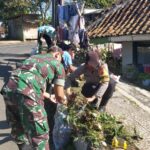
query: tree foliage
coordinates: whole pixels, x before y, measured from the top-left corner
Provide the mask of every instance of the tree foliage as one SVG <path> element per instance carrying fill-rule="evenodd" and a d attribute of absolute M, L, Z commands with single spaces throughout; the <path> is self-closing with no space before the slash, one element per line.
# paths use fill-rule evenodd
<path fill-rule="evenodd" d="M 95 8 L 102 8 L 112 6 L 110 5 L 116 1 L 114 0 L 85 0 L 85 3 L 86 7 Z"/>
<path fill-rule="evenodd" d="M 0 20 L 7 20 L 9 18 L 20 15 L 25 14 L 35 13 L 40 15 L 42 22 L 45 22 L 47 13 L 49 11 L 51 0 L 0 0 Z M 115 0 L 77 0 L 80 1 L 84 1 L 86 6 L 86 7 L 95 8 L 101 8 L 110 6 Z"/>
<path fill-rule="evenodd" d="M 50 6 L 51 0 L 7 0 L 3 1 L 5 0 L 0 0 L 0 19 L 3 20 L 7 20 L 7 19 L 18 15 L 27 14 L 38 14 L 40 15 L 42 20 L 44 21 L 46 18 L 47 11 L 48 11 Z"/>

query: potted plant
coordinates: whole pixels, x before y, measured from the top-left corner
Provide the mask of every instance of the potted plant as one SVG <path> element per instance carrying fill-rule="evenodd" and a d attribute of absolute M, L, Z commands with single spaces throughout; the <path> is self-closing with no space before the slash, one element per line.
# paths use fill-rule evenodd
<path fill-rule="evenodd" d="M 132 64 L 130 64 L 126 66 L 124 70 L 124 75 L 128 80 L 132 81 L 137 79 L 138 75 L 138 69 Z"/>
<path fill-rule="evenodd" d="M 147 87 L 150 86 L 150 74 L 146 73 L 141 73 L 138 75 L 138 79 L 142 82 L 142 85 Z"/>

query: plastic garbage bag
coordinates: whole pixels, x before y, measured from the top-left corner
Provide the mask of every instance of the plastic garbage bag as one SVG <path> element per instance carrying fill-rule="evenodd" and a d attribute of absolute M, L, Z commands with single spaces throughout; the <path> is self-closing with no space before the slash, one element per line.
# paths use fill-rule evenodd
<path fill-rule="evenodd" d="M 61 104 L 59 104 L 58 103 L 57 108 L 54 118 L 55 118 L 55 122 L 53 130 L 53 139 L 54 145 L 56 150 L 60 150 L 61 149 L 69 142 L 71 135 L 72 130 L 71 128 L 65 120 L 67 116 L 67 107 Z"/>
<path fill-rule="evenodd" d="M 110 74 L 110 78 L 111 84 L 112 82 L 115 86 L 116 83 L 119 83 L 120 78 L 121 77 L 116 75 L 112 73 Z"/>

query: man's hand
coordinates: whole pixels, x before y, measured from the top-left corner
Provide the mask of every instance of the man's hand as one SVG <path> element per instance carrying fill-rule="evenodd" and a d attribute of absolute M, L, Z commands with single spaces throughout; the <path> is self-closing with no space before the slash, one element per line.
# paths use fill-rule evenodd
<path fill-rule="evenodd" d="M 67 95 L 67 99 L 70 101 L 76 100 L 75 99 L 77 95 L 74 93 L 69 94 L 71 95 Z"/>
<path fill-rule="evenodd" d="M 43 92 L 43 94 L 44 98 L 50 99 L 48 98 L 50 98 L 50 94 L 47 92 Z"/>
<path fill-rule="evenodd" d="M 50 99 L 49 97 L 50 101 L 52 101 L 53 103 L 57 103 L 57 102 L 56 98 L 54 94 L 50 95 Z"/>
<path fill-rule="evenodd" d="M 68 100 L 74 100 L 76 96 L 76 94 L 71 91 L 71 88 L 67 88 L 66 91 L 66 96 Z"/>
<path fill-rule="evenodd" d="M 68 103 L 67 97 L 65 96 L 62 102 L 63 105 L 67 105 Z"/>
<path fill-rule="evenodd" d="M 94 101 L 96 97 L 94 96 L 93 96 L 89 98 L 86 98 L 87 102 L 93 102 Z"/>
<path fill-rule="evenodd" d="M 66 94 L 67 96 L 72 94 L 71 89 L 70 87 L 66 89 Z"/>
<path fill-rule="evenodd" d="M 53 103 L 57 103 L 56 98 L 54 94 L 50 95 L 49 93 L 45 92 L 44 91 L 43 96 L 53 102 Z"/>

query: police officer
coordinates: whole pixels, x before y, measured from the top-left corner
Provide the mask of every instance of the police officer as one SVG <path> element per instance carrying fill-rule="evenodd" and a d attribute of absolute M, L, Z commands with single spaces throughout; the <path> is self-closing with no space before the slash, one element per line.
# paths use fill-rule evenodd
<path fill-rule="evenodd" d="M 47 116 L 46 112 L 44 108 L 44 99 L 48 99 L 54 102 L 54 103 L 58 102 L 59 103 L 66 104 L 66 100 L 64 94 L 64 88 L 65 72 L 62 64 L 60 63 L 61 59 L 61 54 L 60 49 L 53 51 L 50 49 L 51 53 L 40 55 L 36 55 L 31 57 L 24 61 L 22 66 L 13 71 L 7 83 L 3 87 L 1 92 L 4 98 L 6 105 L 6 115 L 9 122 L 12 128 L 11 135 L 18 145 L 20 149 L 24 149 L 29 142 L 32 147 L 32 149 L 37 150 L 49 150 L 49 142 L 48 144 L 49 136 L 49 129 L 47 120 Z M 50 94 L 46 92 L 46 87 L 50 84 L 53 79 L 55 96 Z"/>
<path fill-rule="evenodd" d="M 111 84 L 110 79 L 109 73 L 108 69 L 107 64 L 103 63 L 99 57 L 99 55 L 97 51 L 92 50 L 88 52 L 86 56 L 86 60 L 85 63 L 78 67 L 74 72 L 69 75 L 66 81 L 66 90 L 69 95 L 71 94 L 71 90 L 70 89 L 71 85 L 71 81 L 77 78 L 79 78 L 83 73 L 85 80 L 85 84 L 83 85 L 81 93 L 85 96 L 88 102 L 92 103 L 93 106 L 97 109 L 101 111 L 105 111 L 105 108 L 107 103 L 109 99 L 112 95 L 114 90 L 114 84 Z"/>

